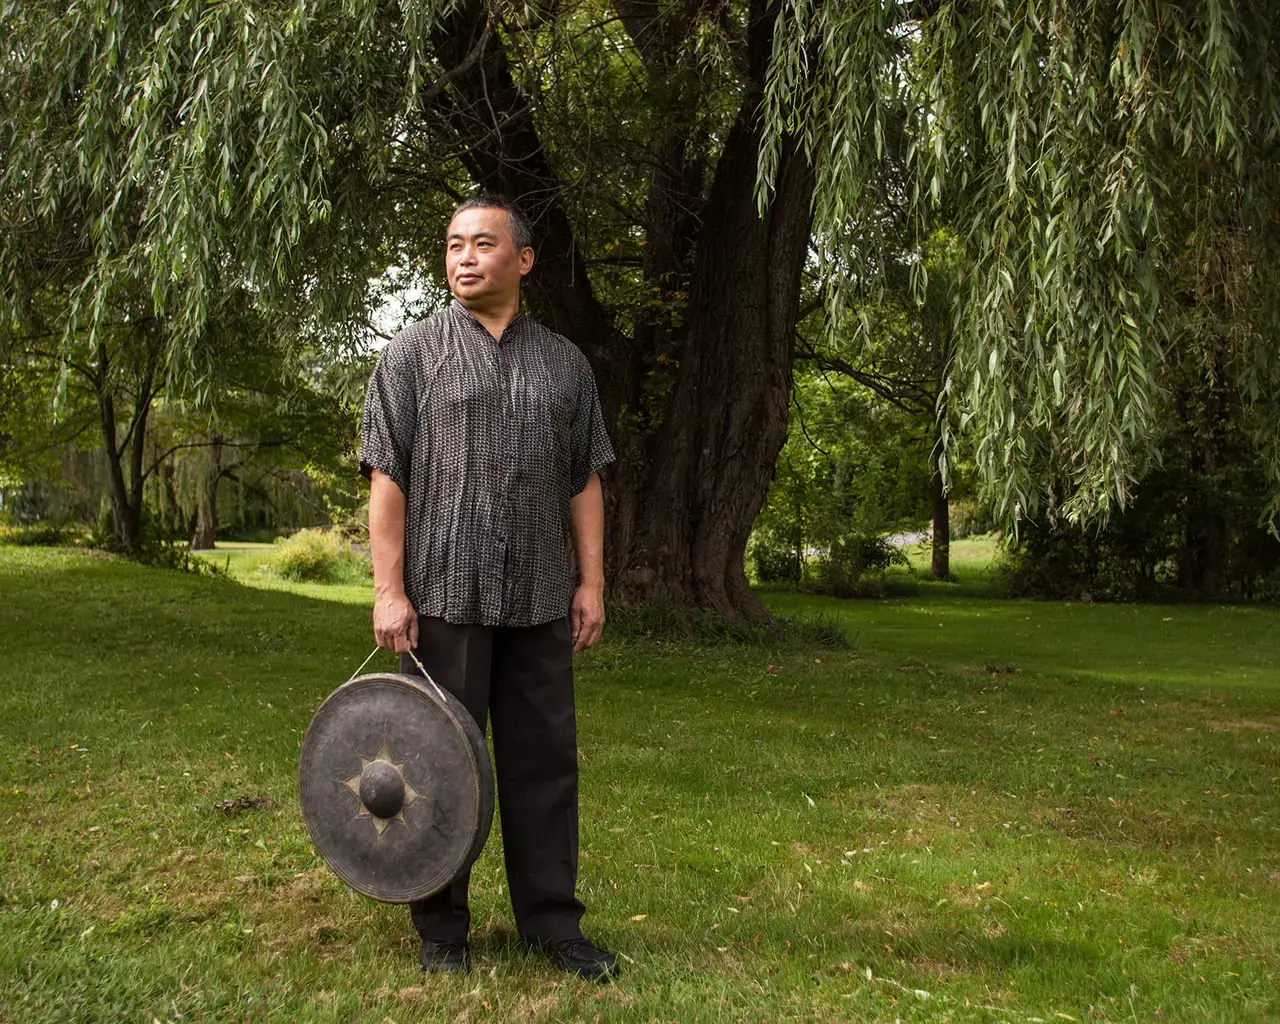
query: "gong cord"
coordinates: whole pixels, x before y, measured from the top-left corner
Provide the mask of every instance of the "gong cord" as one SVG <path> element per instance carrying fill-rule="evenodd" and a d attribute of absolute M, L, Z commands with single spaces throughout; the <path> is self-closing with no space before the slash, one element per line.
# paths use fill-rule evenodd
<path fill-rule="evenodd" d="M 447 700 L 443 691 L 426 670 L 414 651 L 410 649 L 408 654 L 422 674 L 436 691 L 442 703 L 447 704 Z M 382 648 L 379 645 L 375 647 L 356 670 L 352 674 L 346 682 L 353 680 L 359 675 L 372 659 Z"/>

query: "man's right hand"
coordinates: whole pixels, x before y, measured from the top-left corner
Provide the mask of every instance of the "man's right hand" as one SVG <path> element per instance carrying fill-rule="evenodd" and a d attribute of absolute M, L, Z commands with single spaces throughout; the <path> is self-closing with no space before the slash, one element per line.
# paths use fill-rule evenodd
<path fill-rule="evenodd" d="M 373 625 L 376 643 L 381 647 L 400 653 L 405 653 L 418 646 L 418 620 L 416 612 L 403 591 L 395 593 L 376 595 L 373 611 Z"/>

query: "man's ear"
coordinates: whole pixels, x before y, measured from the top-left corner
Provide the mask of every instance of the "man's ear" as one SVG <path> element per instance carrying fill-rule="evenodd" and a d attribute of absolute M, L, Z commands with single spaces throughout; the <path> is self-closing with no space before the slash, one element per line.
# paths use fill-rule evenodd
<path fill-rule="evenodd" d="M 535 260 L 535 253 L 532 247 L 525 246 L 519 253 L 519 265 L 521 277 L 527 275 L 533 267 Z"/>

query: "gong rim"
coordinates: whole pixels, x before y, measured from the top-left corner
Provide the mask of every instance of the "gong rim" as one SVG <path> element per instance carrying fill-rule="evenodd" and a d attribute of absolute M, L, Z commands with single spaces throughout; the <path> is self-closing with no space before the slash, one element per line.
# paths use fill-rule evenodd
<path fill-rule="evenodd" d="M 400 673 L 380 672 L 354 677 L 332 691 L 315 711 L 303 737 L 297 772 L 303 821 L 322 860 L 349 887 L 380 902 L 402 904 L 424 899 L 446 888 L 479 858 L 491 830 L 495 802 L 493 772 L 483 734 L 465 707 L 454 695 L 418 676 Z M 472 781 L 471 794 L 474 799 L 474 815 L 461 825 L 473 836 L 472 841 L 417 884 L 395 887 L 381 886 L 360 876 L 348 865 L 341 849 L 323 825 L 314 807 L 326 794 L 321 791 L 330 780 L 308 771 L 308 753 L 314 748 L 310 742 L 320 723 L 325 721 L 325 709 L 351 698 L 354 689 L 388 685 L 401 688 L 427 706 L 458 734 L 471 770 L 466 775 Z"/>

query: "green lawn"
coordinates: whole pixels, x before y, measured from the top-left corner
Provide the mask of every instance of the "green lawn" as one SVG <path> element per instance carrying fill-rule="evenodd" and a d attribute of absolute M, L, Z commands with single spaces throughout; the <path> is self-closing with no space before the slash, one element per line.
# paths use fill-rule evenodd
<path fill-rule="evenodd" d="M 694 648 L 610 640 L 580 657 L 578 682 L 583 785 L 581 886 L 589 935 L 627 955 L 621 982 L 603 988 L 563 978 L 513 945 L 496 831 L 473 876 L 476 972 L 466 978 L 420 978 L 408 913 L 352 894 L 316 858 L 298 816 L 294 775 L 298 743 L 312 710 L 371 650 L 366 588 L 296 587 L 179 575 L 70 550 L 0 549 L 0 1021 L 598 1021 L 791 1020 L 916 1021 L 1268 1021 L 1280 1018 L 1280 927 L 1280 612 L 1253 607 L 1059 605 L 982 597 L 980 550 L 958 584 L 911 584 L 892 599 L 844 603 L 770 590 L 765 599 L 782 615 L 826 614 L 857 638 L 854 649 Z M 214 805 L 241 796 L 265 796 L 266 808 L 225 814 Z"/>

